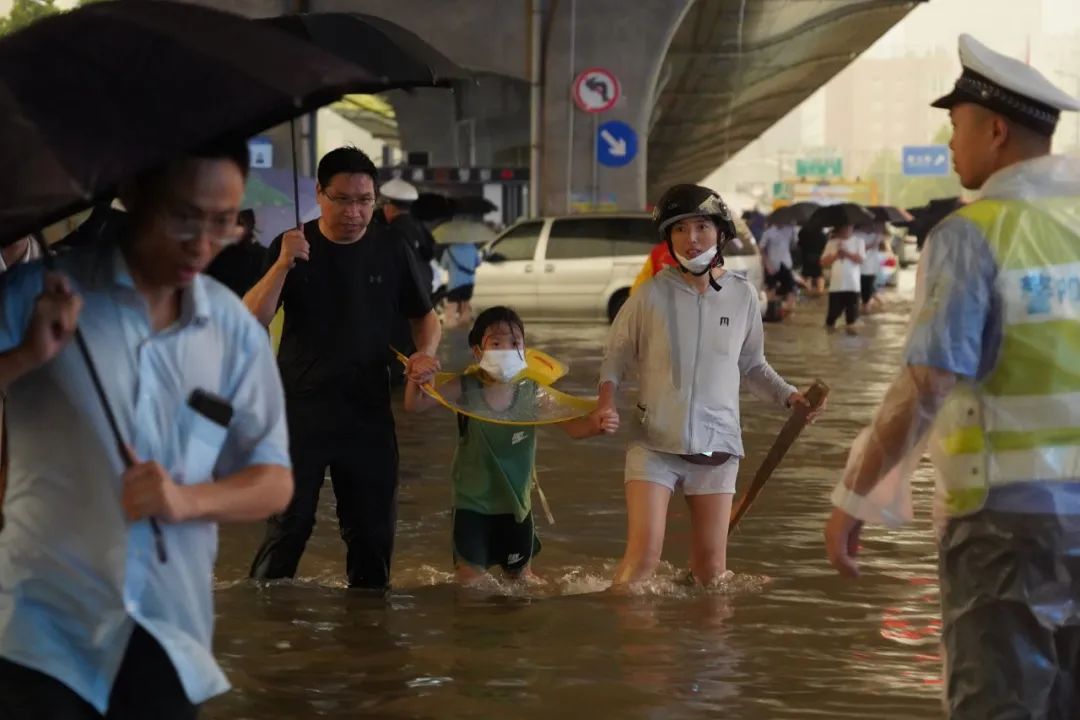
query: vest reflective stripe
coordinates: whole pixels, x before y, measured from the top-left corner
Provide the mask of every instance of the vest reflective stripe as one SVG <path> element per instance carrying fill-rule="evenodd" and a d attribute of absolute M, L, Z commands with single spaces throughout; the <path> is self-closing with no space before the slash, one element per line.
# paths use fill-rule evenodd
<path fill-rule="evenodd" d="M 1028 201 L 979 201 L 957 212 L 980 228 L 999 268 L 995 291 L 1002 304 L 1002 342 L 994 369 L 981 382 L 963 382 L 949 395 L 936 422 L 929 450 L 944 490 L 945 510 L 955 516 L 979 510 L 990 487 L 1034 481 L 1080 480 L 1080 212 L 1077 198 Z"/>
<path fill-rule="evenodd" d="M 982 402 L 987 428 L 1007 428 L 1014 425 L 1022 424 L 1022 429 L 1035 434 L 1039 431 L 1048 431 L 1058 428 L 1068 428 L 1077 429 L 1080 425 L 1080 393 L 1055 393 L 1053 402 L 1048 402 L 1046 395 L 1034 395 L 998 396 L 984 395 Z"/>

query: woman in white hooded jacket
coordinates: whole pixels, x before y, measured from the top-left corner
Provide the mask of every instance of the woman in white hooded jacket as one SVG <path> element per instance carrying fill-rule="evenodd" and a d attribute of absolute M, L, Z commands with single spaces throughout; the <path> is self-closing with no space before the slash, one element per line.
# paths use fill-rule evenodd
<path fill-rule="evenodd" d="M 627 548 L 613 578 L 616 586 L 648 579 L 659 563 L 665 534 L 668 504 L 675 489 L 681 486 L 689 507 L 692 529 L 690 568 L 694 581 L 708 585 L 726 574 L 727 532 L 742 446 L 739 405 L 740 384 L 744 378 L 753 394 L 783 409 L 808 402 L 773 370 L 764 357 L 762 324 L 756 291 L 746 279 L 722 269 L 722 246 L 736 234 L 729 212 L 718 193 L 697 185 L 675 185 L 663 195 L 654 212 L 655 225 L 679 265 L 661 271 L 626 302 L 611 328 L 600 379 L 600 408 L 614 410 L 617 389 L 630 368 L 638 369 L 643 435 L 627 449 L 625 483 L 628 518 Z"/>

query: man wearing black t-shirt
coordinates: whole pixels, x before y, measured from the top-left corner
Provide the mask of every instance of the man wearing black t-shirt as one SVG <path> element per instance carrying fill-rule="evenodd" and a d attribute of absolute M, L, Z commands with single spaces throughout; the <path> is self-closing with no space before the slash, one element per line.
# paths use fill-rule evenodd
<path fill-rule="evenodd" d="M 328 467 L 336 498 L 340 531 L 347 548 L 346 571 L 350 587 L 385 588 L 388 584 L 396 518 L 398 456 L 387 371 L 394 318 L 409 317 L 417 351 L 409 359 L 406 375 L 420 383 L 429 382 L 439 367 L 435 357 L 441 330 L 412 252 L 371 221 L 376 199 L 376 168 L 366 154 L 354 148 L 340 148 L 327 154 L 319 163 L 317 193 L 322 217 L 275 239 L 268 250 L 269 271 L 245 296 L 244 302 L 265 326 L 283 303 L 285 316 L 278 359 L 285 391 L 295 485 L 294 499 L 285 513 L 269 520 L 266 537 L 253 562 L 251 576 L 264 579 L 293 577 L 314 523 L 320 489 Z"/>

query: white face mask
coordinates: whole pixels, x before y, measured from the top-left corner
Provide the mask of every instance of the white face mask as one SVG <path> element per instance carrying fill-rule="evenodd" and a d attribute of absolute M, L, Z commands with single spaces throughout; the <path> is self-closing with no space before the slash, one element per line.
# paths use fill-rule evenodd
<path fill-rule="evenodd" d="M 677 261 L 684 267 L 692 273 L 697 274 L 702 273 L 710 267 L 717 253 L 717 247 L 714 246 L 691 259 L 684 257 L 677 253 L 673 253 Z"/>
<path fill-rule="evenodd" d="M 493 379 L 498 382 L 506 383 L 512 380 L 527 367 L 522 351 L 514 349 L 507 350 L 488 350 L 484 352 L 478 366 Z"/>

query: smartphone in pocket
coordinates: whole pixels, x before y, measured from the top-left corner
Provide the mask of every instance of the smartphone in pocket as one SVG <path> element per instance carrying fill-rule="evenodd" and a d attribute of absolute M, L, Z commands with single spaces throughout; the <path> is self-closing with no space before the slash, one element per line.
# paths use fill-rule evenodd
<path fill-rule="evenodd" d="M 230 403 L 225 399 L 201 389 L 196 389 L 191 394 L 188 401 L 189 406 L 200 415 L 223 427 L 227 428 L 233 415 L 233 409 Z"/>

